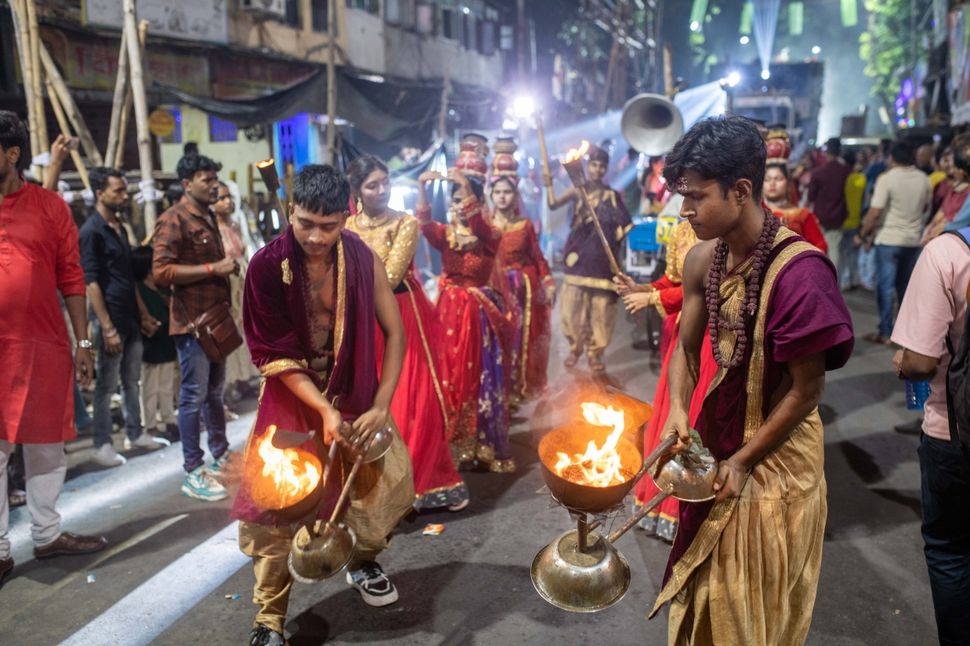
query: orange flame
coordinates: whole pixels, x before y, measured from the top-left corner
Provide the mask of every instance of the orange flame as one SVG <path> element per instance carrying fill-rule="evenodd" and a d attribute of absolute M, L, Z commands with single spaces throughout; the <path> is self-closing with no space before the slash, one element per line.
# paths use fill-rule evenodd
<path fill-rule="evenodd" d="M 631 477 L 622 468 L 620 455 L 616 448 L 625 427 L 624 411 L 609 407 L 605 407 L 598 403 L 584 402 L 582 406 L 584 419 L 592 425 L 614 428 L 602 446 L 598 448 L 593 440 L 588 443 L 585 453 L 572 455 L 562 452 L 557 452 L 557 461 L 554 468 L 556 475 L 583 485 L 595 487 L 606 487 L 621 484 Z"/>
<path fill-rule="evenodd" d="M 568 150 L 565 160 L 565 163 L 571 163 L 581 159 L 584 157 L 589 148 L 589 143 L 587 140 L 583 140 L 579 148 Z"/>
<path fill-rule="evenodd" d="M 277 429 L 276 425 L 270 425 L 258 444 L 257 453 L 263 461 L 262 475 L 266 484 L 272 483 L 279 498 L 278 508 L 282 509 L 296 503 L 314 490 L 320 480 L 321 472 L 315 464 L 300 455 L 304 452 L 294 448 L 279 449 L 273 445 L 272 441 Z"/>

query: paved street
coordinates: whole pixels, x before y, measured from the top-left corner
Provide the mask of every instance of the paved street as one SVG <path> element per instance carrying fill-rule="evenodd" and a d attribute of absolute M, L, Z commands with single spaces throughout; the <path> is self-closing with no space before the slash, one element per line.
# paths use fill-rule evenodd
<path fill-rule="evenodd" d="M 518 472 L 512 475 L 465 473 L 474 500 L 466 512 L 425 514 L 404 522 L 381 562 L 400 590 L 401 602 L 386 609 L 371 609 L 338 577 L 319 585 L 294 585 L 287 628 L 293 646 L 323 643 L 432 644 L 666 644 L 665 614 L 648 623 L 645 615 L 656 594 L 669 547 L 634 530 L 617 542 L 634 572 L 629 594 L 613 608 L 591 615 L 569 614 L 546 604 L 533 590 L 528 571 L 536 551 L 571 526 L 568 515 L 545 495 L 535 455 L 536 440 L 547 422 L 532 416 L 530 407 L 512 433 Z M 179 444 L 158 452 L 140 455 L 114 470 L 95 470 L 72 455 L 72 469 L 61 500 L 66 530 L 107 533 L 112 546 L 100 555 L 32 561 L 28 517 L 24 507 L 12 512 L 12 537 L 17 568 L 0 593 L 0 644 L 243 644 L 255 610 L 250 601 L 253 576 L 246 558 L 237 550 L 235 525 L 228 517 L 229 503 L 205 504 L 179 495 L 181 454 Z M 903 407 L 903 389 L 890 370 L 890 350 L 860 342 L 848 367 L 829 377 L 824 402 L 829 511 L 822 576 L 809 644 L 930 644 L 936 639 L 919 529 L 919 473 L 916 458 L 917 438 L 894 433 L 891 425 L 913 418 Z M 621 321 L 606 364 L 629 394 L 650 399 L 657 376 L 657 359 L 630 348 L 630 325 Z M 875 328 L 874 303 L 870 293 L 853 293 L 850 297 L 858 337 Z M 554 392 L 574 379 L 560 369 L 564 347 L 557 336 L 551 371 Z M 252 419 L 251 412 L 231 424 L 230 437 L 235 448 L 241 447 Z M 422 536 L 422 528 L 433 521 L 447 525 L 441 536 Z"/>

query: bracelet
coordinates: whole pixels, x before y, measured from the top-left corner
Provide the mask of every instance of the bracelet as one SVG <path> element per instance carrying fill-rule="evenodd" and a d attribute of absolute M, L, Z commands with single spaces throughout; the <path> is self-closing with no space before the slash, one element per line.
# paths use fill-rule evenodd
<path fill-rule="evenodd" d="M 118 330 L 114 329 L 109 332 L 103 332 L 103 336 L 106 338 L 111 338 L 119 335 Z"/>
<path fill-rule="evenodd" d="M 205 263 L 205 268 L 208 274 L 212 274 L 213 272 L 211 265 L 209 263 Z"/>

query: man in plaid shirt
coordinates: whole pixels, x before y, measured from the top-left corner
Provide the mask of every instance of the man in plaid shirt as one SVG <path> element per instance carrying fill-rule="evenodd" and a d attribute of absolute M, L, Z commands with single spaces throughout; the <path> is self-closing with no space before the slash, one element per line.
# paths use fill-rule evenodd
<path fill-rule="evenodd" d="M 214 306 L 231 300 L 228 276 L 240 271 L 236 261 L 225 256 L 215 216 L 210 209 L 218 194 L 218 172 L 222 165 L 203 155 L 189 154 L 178 162 L 176 173 L 184 189 L 183 199 L 161 215 L 156 225 L 153 240 L 153 278 L 158 286 L 171 287 L 170 332 L 176 342 L 181 372 L 178 418 L 186 475 L 182 488 L 182 494 L 205 501 L 217 501 L 227 497 L 226 489 L 217 481 L 229 457 L 223 394 L 226 372 L 225 363 L 209 361 L 191 330 L 191 323 Z M 206 468 L 200 442 L 202 418 L 208 433 L 208 446 L 213 459 L 212 465 Z"/>

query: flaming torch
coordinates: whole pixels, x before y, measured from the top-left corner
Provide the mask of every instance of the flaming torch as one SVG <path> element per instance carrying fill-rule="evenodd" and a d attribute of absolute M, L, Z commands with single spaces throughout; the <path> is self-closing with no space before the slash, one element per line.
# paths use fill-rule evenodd
<path fill-rule="evenodd" d="M 279 197 L 280 180 L 276 169 L 274 157 L 254 163 L 271 197 L 271 204 L 277 211 L 281 218 L 286 218 L 281 201 Z"/>
<path fill-rule="evenodd" d="M 582 160 L 589 147 L 588 141 L 583 140 L 579 148 L 569 150 L 563 165 L 572 183 L 579 191 L 582 198 L 580 209 L 584 209 L 589 213 L 614 275 L 618 275 L 622 272 L 611 249 L 595 211 L 592 207 L 586 187 L 587 183 L 582 164 Z"/>

